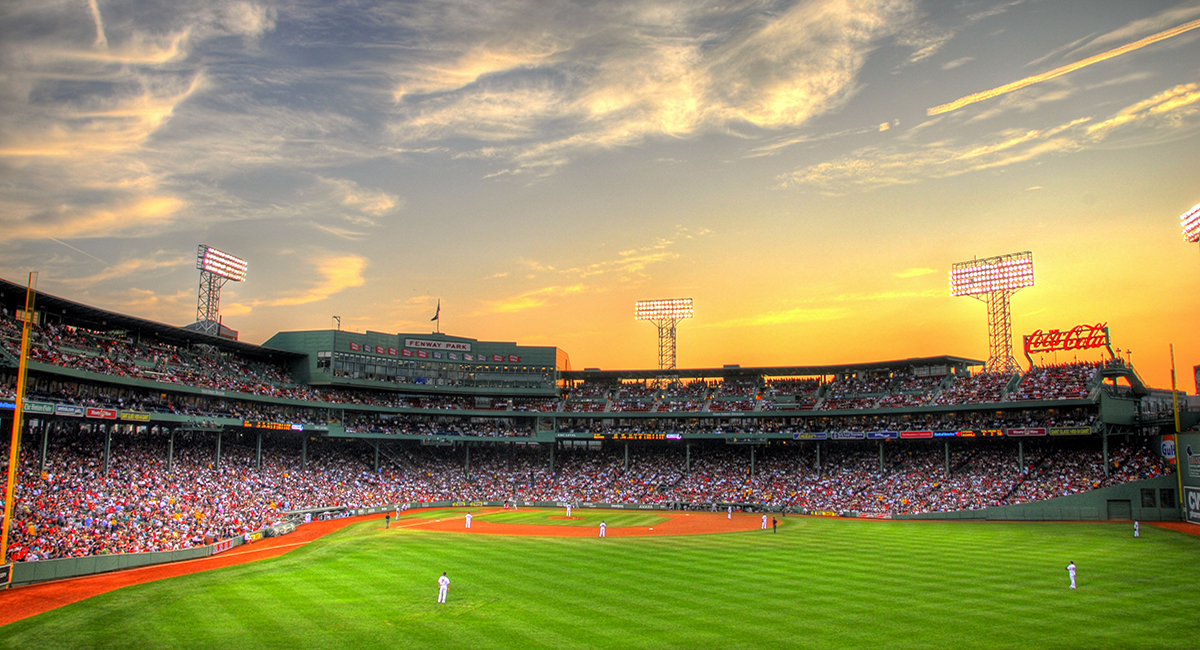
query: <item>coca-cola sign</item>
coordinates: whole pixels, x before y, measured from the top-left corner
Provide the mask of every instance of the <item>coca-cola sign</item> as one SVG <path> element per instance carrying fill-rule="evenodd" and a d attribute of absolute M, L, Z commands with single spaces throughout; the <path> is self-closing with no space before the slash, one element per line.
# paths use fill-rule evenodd
<path fill-rule="evenodd" d="M 1056 351 L 1083 350 L 1106 347 L 1110 344 L 1109 336 L 1106 323 L 1100 323 L 1093 325 L 1078 325 L 1066 331 L 1056 329 L 1047 331 L 1039 329 L 1024 337 L 1025 350 L 1026 354 L 1042 353 Z"/>

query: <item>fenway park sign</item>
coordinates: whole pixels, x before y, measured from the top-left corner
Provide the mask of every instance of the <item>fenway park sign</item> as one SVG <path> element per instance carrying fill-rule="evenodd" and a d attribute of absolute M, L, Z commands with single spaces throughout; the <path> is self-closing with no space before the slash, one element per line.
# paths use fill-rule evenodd
<path fill-rule="evenodd" d="M 1056 329 L 1047 331 L 1039 329 L 1024 337 L 1025 355 L 1057 351 L 1085 350 L 1099 348 L 1108 348 L 1111 356 L 1109 333 L 1106 322 L 1093 325 L 1078 325 L 1066 331 Z"/>

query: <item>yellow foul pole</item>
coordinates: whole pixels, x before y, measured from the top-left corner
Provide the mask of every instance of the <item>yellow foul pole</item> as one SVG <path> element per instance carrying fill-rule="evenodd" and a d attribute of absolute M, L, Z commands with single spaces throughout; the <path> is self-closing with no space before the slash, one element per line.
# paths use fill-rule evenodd
<path fill-rule="evenodd" d="M 1173 344 L 1170 345 L 1171 367 L 1171 379 L 1174 417 L 1175 431 L 1175 465 L 1177 477 L 1179 502 L 1181 510 L 1181 516 L 1186 519 L 1186 512 L 1184 509 L 1184 498 L 1182 486 L 1182 466 L 1180 454 L 1180 416 L 1176 386 L 1176 376 L 1175 363 L 1173 351 Z"/>
<path fill-rule="evenodd" d="M 26 386 L 27 362 L 31 329 L 34 319 L 34 299 L 36 288 L 37 272 L 30 272 L 24 311 L 17 315 L 22 322 L 22 336 L 12 430 L 9 454 L 2 529 L 0 533 L 0 565 L 8 562 L 8 542 L 13 506 L 21 428 L 23 416 L 23 405 Z"/>

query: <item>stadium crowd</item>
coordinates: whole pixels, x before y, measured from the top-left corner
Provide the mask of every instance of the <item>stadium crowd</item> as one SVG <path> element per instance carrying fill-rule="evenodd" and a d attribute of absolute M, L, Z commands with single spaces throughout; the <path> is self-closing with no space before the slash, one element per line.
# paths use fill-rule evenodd
<path fill-rule="evenodd" d="M 1013 440 L 966 440 L 953 442 L 948 476 L 942 442 L 888 443 L 882 465 L 876 442 L 823 442 L 818 453 L 813 443 L 756 447 L 753 473 L 748 449 L 695 443 L 690 462 L 680 444 L 635 446 L 627 467 L 621 446 L 613 444 L 597 449 L 558 448 L 552 471 L 547 450 L 534 445 L 478 444 L 469 448 L 469 474 L 463 448 L 397 444 L 381 447 L 381 466 L 373 470 L 373 447 L 366 441 L 311 438 L 302 452 L 297 437 L 265 432 L 261 469 L 257 466 L 254 436 L 226 434 L 218 465 L 213 432 L 179 433 L 169 467 L 166 436 L 151 432 L 114 434 L 108 473 L 103 472 L 103 436 L 96 431 L 63 429 L 52 432 L 45 468 L 39 469 L 41 437 L 28 435 L 22 453 L 14 513 L 12 558 L 19 561 L 99 554 L 179 549 L 259 530 L 294 510 L 447 500 L 503 500 L 691 504 L 746 503 L 808 511 L 856 512 L 875 515 L 978 508 L 1043 499 L 1156 476 L 1167 470 L 1140 437 L 1112 445 L 1108 478 L 1096 440 L 1026 441 L 1022 467 Z"/>

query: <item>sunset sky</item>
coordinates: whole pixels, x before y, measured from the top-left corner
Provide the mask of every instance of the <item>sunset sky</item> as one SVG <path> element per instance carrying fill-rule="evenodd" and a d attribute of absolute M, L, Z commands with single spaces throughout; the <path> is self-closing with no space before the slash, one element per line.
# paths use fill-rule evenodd
<path fill-rule="evenodd" d="M 1037 283 L 1012 298 L 1014 351 L 1031 331 L 1103 322 L 1151 386 L 1169 387 L 1169 344 L 1174 344 L 1181 387 L 1195 391 L 1190 369 L 1200 361 L 1200 247 L 1183 241 L 1178 217 L 1200 201 L 1200 2 L 1041 0 L 934 2 L 883 0 L 557 2 L 553 0 L 429 1 L 7 0 L 0 8 L 0 277 L 23 284 L 30 269 L 40 271 L 40 289 L 81 302 L 181 326 L 196 320 L 196 245 L 207 244 L 248 260 L 249 280 L 224 289 L 221 314 L 245 341 L 261 343 L 277 331 L 328 328 L 337 314 L 346 330 L 427 333 L 439 298 L 443 333 L 564 348 L 577 368 L 642 369 L 657 366 L 656 330 L 633 318 L 636 299 L 693 297 L 696 315 L 678 329 L 678 366 L 830 364 L 946 354 L 987 358 L 986 305 L 948 296 L 948 274 L 953 262 L 1032 250 Z"/>

